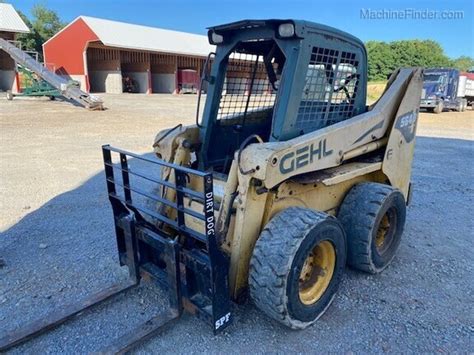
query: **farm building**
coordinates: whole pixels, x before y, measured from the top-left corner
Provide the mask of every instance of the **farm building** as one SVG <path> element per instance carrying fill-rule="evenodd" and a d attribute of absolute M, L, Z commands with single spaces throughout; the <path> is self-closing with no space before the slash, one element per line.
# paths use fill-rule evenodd
<path fill-rule="evenodd" d="M 0 38 L 9 41 L 15 41 L 18 34 L 30 32 L 27 26 L 16 11 L 11 4 L 4 3 L 0 3 Z M 18 92 L 19 79 L 16 70 L 16 65 L 12 58 L 4 51 L 0 49 L 0 91 L 12 90 L 14 92 Z"/>
<path fill-rule="evenodd" d="M 199 86 L 199 74 L 207 56 L 213 49 L 205 36 L 125 23 L 84 16 L 80 16 L 43 44 L 45 65 L 57 73 L 80 82 L 82 89 L 89 92 L 121 93 L 125 91 L 144 93 L 175 93 L 182 89 L 183 81 L 192 82 Z"/>

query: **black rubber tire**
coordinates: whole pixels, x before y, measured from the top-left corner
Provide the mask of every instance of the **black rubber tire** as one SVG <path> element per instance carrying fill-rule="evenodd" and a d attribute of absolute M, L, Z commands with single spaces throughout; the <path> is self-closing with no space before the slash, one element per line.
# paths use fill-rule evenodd
<path fill-rule="evenodd" d="M 164 208 L 163 204 L 160 202 L 153 200 L 149 198 L 143 197 L 143 199 L 141 202 L 144 206 L 144 207 L 153 212 L 160 214 L 162 213 L 162 208 Z M 162 197 L 162 191 L 160 186 L 156 186 L 149 191 L 147 191 L 149 195 L 154 196 Z M 147 214 L 144 214 L 145 218 L 150 222 L 156 226 L 160 225 L 160 220 Z"/>
<path fill-rule="evenodd" d="M 433 111 L 435 114 L 439 114 L 443 112 L 444 108 L 444 104 L 441 100 L 436 106 L 437 107 L 434 107 Z"/>
<path fill-rule="evenodd" d="M 348 265 L 355 269 L 374 274 L 383 271 L 393 259 L 400 243 L 406 217 L 406 206 L 403 194 L 398 190 L 388 185 L 376 183 L 362 183 L 356 185 L 349 191 L 340 207 L 338 218 L 344 227 L 347 238 L 348 255 L 347 260 Z M 386 245 L 380 251 L 377 247 L 375 241 L 382 219 L 386 214 L 391 223 L 387 233 Z"/>
<path fill-rule="evenodd" d="M 325 213 L 299 207 L 291 207 L 274 216 L 265 227 L 256 243 L 250 263 L 249 286 L 251 298 L 258 308 L 270 317 L 287 326 L 294 329 L 303 329 L 314 323 L 326 310 L 332 302 L 341 280 L 346 262 L 346 242 L 343 228 L 337 219 Z M 334 249 L 336 257 L 333 275 L 325 291 L 317 301 L 310 305 L 303 304 L 299 297 L 299 278 L 302 267 L 307 256 L 317 243 L 325 240 L 330 241 Z"/>

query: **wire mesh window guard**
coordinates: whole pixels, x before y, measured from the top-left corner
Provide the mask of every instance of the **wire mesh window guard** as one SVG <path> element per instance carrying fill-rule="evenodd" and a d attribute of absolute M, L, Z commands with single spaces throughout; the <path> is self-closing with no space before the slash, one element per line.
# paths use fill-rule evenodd
<path fill-rule="evenodd" d="M 260 54 L 254 54 L 242 45 L 230 54 L 226 70 L 225 78 L 221 96 L 217 115 L 217 119 L 221 120 L 221 124 L 231 124 L 260 121 L 266 119 L 272 114 L 272 110 L 275 102 L 278 81 L 272 85 L 269 79 L 267 71 L 265 67 L 264 56 Z M 271 57 L 271 64 L 275 73 L 281 73 L 282 68 L 282 64 L 277 63 L 276 59 Z"/>
<path fill-rule="evenodd" d="M 337 123 L 353 116 L 355 99 L 357 94 L 357 88 L 360 74 L 358 70 L 359 62 L 356 57 L 355 53 L 317 47 L 313 47 L 311 56 L 306 75 L 304 88 L 298 112 L 296 123 L 296 127 L 305 132 L 311 131 Z"/>

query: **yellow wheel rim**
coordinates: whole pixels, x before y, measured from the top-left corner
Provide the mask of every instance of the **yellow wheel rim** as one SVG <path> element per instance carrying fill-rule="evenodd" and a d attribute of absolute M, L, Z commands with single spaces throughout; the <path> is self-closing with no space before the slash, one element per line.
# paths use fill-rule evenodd
<path fill-rule="evenodd" d="M 393 243 L 397 228 L 398 221 L 396 209 L 392 207 L 388 209 L 382 218 L 379 224 L 375 238 L 374 243 L 378 254 L 381 255 L 389 249 Z"/>
<path fill-rule="evenodd" d="M 376 247 L 380 252 L 383 248 L 386 241 L 388 232 L 390 228 L 390 220 L 388 216 L 388 214 L 385 214 L 382 219 L 379 226 L 376 237 L 375 242 Z"/>
<path fill-rule="evenodd" d="M 302 303 L 306 305 L 311 305 L 318 301 L 322 296 L 328 287 L 334 272 L 336 260 L 336 255 L 334 247 L 332 243 L 328 241 L 322 241 L 316 245 L 307 257 L 302 268 L 299 278 L 299 296 Z"/>

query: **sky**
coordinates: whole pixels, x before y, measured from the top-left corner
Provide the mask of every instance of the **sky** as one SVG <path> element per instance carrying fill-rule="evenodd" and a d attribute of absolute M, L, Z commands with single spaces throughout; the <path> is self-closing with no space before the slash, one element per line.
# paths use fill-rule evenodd
<path fill-rule="evenodd" d="M 244 19 L 288 18 L 307 20 L 332 26 L 348 32 L 365 41 L 372 40 L 388 41 L 408 39 L 433 39 L 440 43 L 448 56 L 454 58 L 463 55 L 474 57 L 474 0 L 396 0 L 341 0 L 337 1 L 295 0 L 233 0 L 75 0 L 5 0 L 30 17 L 30 10 L 35 4 L 40 3 L 57 12 L 63 21 L 70 22 L 78 16 L 83 15 L 200 34 L 206 34 L 206 27 Z M 447 19 L 442 17 L 458 17 L 453 19 Z"/>

